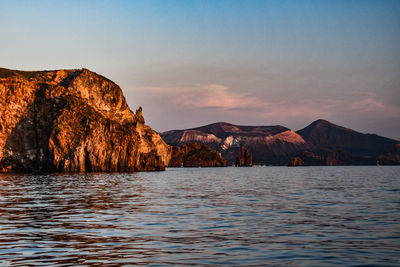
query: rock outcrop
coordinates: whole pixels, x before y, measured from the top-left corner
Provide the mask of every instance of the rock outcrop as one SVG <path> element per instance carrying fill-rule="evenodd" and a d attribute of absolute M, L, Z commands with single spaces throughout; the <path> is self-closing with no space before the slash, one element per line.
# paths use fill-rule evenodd
<path fill-rule="evenodd" d="M 289 162 L 288 166 L 291 167 L 303 166 L 305 165 L 303 160 L 299 157 L 295 157 Z"/>
<path fill-rule="evenodd" d="M 180 147 L 173 147 L 173 150 L 169 164 L 169 167 L 225 167 L 226 163 L 225 159 L 221 155 L 221 154 L 203 144 L 197 143 L 187 143 L 189 144 L 184 144 Z"/>
<path fill-rule="evenodd" d="M 120 87 L 111 81 L 97 74 L 86 69 L 29 72 L 0 69 L 0 170 L 10 172 L 29 172 L 33 171 L 48 172 L 126 171 L 162 170 L 169 164 L 172 148 L 163 141 L 158 134 L 145 124 L 140 107 L 135 114 L 131 111 L 127 104 Z"/>
<path fill-rule="evenodd" d="M 239 149 L 238 152 L 238 156 L 236 160 L 236 164 L 234 165 L 241 167 L 250 167 L 253 165 L 252 160 L 252 156 L 250 152 L 246 147 L 242 145 Z"/>

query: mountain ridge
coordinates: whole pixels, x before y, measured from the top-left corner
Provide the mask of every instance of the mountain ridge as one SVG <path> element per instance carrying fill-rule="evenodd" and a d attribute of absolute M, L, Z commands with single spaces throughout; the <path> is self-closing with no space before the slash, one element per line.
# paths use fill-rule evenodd
<path fill-rule="evenodd" d="M 206 144 L 218 151 L 226 158 L 228 164 L 232 164 L 235 156 L 235 151 L 240 145 L 244 145 L 250 150 L 253 155 L 253 163 L 260 164 L 287 165 L 292 158 L 296 156 L 307 155 L 307 156 L 314 155 L 311 161 L 305 158 L 306 162 L 315 162 L 319 165 L 324 164 L 372 164 L 378 157 L 390 152 L 399 141 L 374 134 L 366 134 L 335 124 L 323 119 L 318 119 L 298 131 L 294 131 L 289 128 L 280 125 L 264 126 L 237 125 L 225 122 L 218 122 L 188 129 L 178 130 L 171 130 L 160 133 L 161 137 L 169 144 L 178 145 L 194 141 Z M 345 161 L 337 157 L 346 157 Z"/>

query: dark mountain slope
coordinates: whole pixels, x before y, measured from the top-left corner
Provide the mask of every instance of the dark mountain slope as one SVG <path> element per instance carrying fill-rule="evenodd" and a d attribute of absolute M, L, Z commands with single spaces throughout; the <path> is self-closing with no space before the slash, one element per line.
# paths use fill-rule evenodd
<path fill-rule="evenodd" d="M 351 154 L 351 155 L 359 157 L 374 157 L 385 154 L 393 148 L 399 142 L 395 140 L 379 136 L 375 134 L 365 134 L 340 126 L 336 125 L 325 120 L 316 120 L 308 126 L 296 132 L 304 138 L 304 140 L 312 146 L 314 150 L 341 150 Z"/>

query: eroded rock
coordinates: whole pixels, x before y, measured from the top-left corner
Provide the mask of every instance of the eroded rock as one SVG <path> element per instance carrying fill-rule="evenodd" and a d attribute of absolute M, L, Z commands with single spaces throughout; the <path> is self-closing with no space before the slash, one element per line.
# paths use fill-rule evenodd
<path fill-rule="evenodd" d="M 250 152 L 247 148 L 242 145 L 242 147 L 241 145 L 238 152 L 238 156 L 236 160 L 236 166 L 243 167 L 248 167 L 252 166 L 252 156 Z"/>
<path fill-rule="evenodd" d="M 141 107 L 137 110 L 136 114 L 131 111 L 119 86 L 107 79 L 86 69 L 28 72 L 0 69 L 0 170 L 10 172 L 29 172 L 33 171 L 50 172 L 124 171 L 162 170 L 168 165 L 173 149 L 163 141 L 158 134 L 145 124 Z"/>

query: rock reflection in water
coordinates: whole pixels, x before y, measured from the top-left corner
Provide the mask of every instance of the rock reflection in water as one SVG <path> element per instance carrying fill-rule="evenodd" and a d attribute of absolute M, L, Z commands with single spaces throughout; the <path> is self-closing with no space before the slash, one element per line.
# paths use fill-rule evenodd
<path fill-rule="evenodd" d="M 217 265 L 260 265 L 264 264 L 287 265 L 384 264 L 398 265 L 400 230 L 399 167 L 316 167 L 299 169 L 281 167 L 275 168 L 170 169 L 160 173 L 24 175 L 0 175 L 0 265 L 92 264 Z"/>

